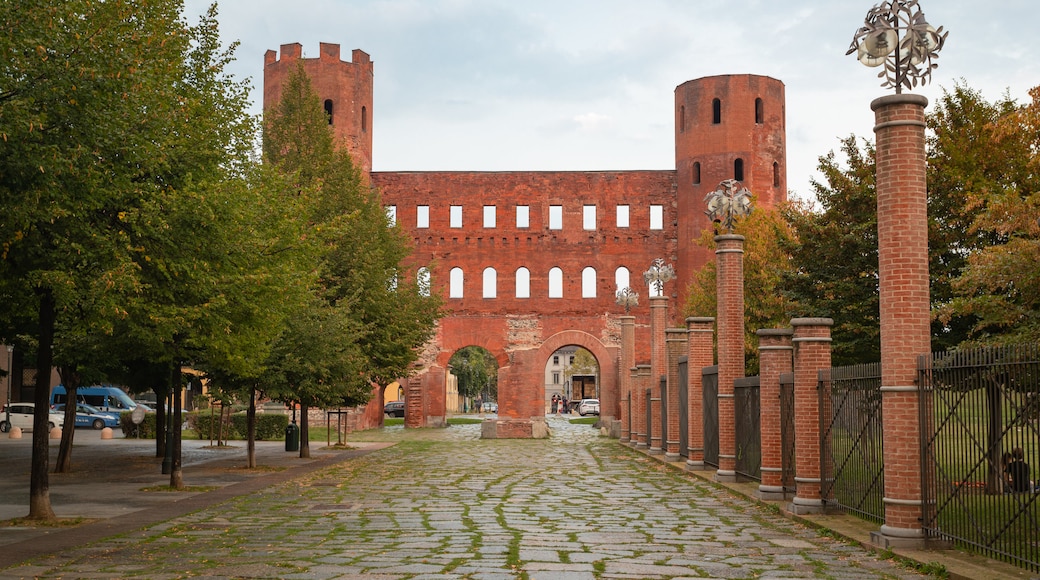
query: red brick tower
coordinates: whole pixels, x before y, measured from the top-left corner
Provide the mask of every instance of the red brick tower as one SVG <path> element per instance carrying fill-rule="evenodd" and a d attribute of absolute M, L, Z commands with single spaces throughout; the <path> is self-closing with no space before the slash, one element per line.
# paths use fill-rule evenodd
<path fill-rule="evenodd" d="M 264 74 L 264 109 L 275 106 L 281 98 L 282 86 L 295 66 L 302 65 L 330 118 L 337 141 L 346 145 L 355 161 L 359 163 L 363 175 L 368 175 L 372 167 L 373 64 L 368 54 L 355 48 L 352 53 L 352 61 L 341 61 L 339 44 L 321 43 L 319 58 L 302 58 L 302 46 L 298 43 L 281 45 L 280 56 L 273 50 L 268 50 L 265 55 Z"/>
<path fill-rule="evenodd" d="M 712 258 L 711 254 L 692 243 L 710 223 L 706 216 L 704 198 L 725 179 L 737 179 L 752 192 L 756 208 L 771 206 L 786 199 L 785 86 L 780 80 L 756 75 L 722 75 L 691 80 L 678 86 L 675 91 L 675 135 L 678 223 L 678 253 L 677 266 L 679 295 L 684 297 L 690 276 Z"/>

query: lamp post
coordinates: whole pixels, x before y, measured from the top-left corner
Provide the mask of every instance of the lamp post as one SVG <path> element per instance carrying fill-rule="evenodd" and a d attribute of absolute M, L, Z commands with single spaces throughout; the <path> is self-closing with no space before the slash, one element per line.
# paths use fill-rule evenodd
<path fill-rule="evenodd" d="M 675 270 L 670 264 L 666 264 L 662 258 L 656 258 L 650 267 L 644 274 L 644 280 L 652 289 L 653 293 L 657 296 L 663 296 L 663 287 L 665 283 L 675 278 Z"/>
<path fill-rule="evenodd" d="M 943 46 L 948 33 L 943 31 L 943 27 L 935 28 L 928 23 L 916 0 L 887 0 L 868 11 L 864 25 L 855 34 L 847 54 L 856 53 L 859 61 L 867 67 L 885 66 L 878 77 L 883 79 L 881 86 L 887 88 L 895 88 L 897 94 L 901 94 L 903 88 L 909 89 L 929 82 L 932 70 L 938 66 L 933 61 L 938 58 L 938 52 Z"/>
<path fill-rule="evenodd" d="M 623 307 L 626 315 L 628 315 L 631 308 L 638 305 L 639 294 L 631 290 L 631 288 L 626 286 L 626 287 L 620 290 L 616 294 L 616 304 Z"/>
<path fill-rule="evenodd" d="M 7 345 L 8 359 L 8 364 L 7 369 L 8 373 L 7 378 L 7 389 L 5 409 L 5 423 L 10 430 L 10 414 L 11 392 L 13 384 L 13 359 L 14 345 Z"/>
<path fill-rule="evenodd" d="M 935 484 L 934 466 L 923 456 L 922 443 L 930 434 L 923 432 L 930 406 L 918 381 L 917 357 L 931 353 L 926 164 L 926 97 L 914 94 L 902 94 L 902 90 L 929 83 L 938 54 L 948 34 L 929 25 L 916 0 L 887 0 L 868 11 L 864 25 L 855 32 L 848 54 L 856 53 L 859 61 L 868 67 L 881 67 L 882 87 L 895 89 L 895 93 L 879 97 L 870 104 L 875 114 L 878 284 L 881 367 L 881 412 L 886 426 L 899 425 L 899 429 L 885 430 L 883 449 L 883 500 L 886 520 L 879 531 L 871 533 L 873 543 L 886 548 L 920 546 L 928 540 L 924 527 L 933 515 L 927 499 Z"/>

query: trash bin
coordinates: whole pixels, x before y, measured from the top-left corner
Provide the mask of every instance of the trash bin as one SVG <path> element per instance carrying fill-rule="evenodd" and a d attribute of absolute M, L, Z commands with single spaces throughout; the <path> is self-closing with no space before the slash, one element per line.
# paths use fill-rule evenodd
<path fill-rule="evenodd" d="M 285 451 L 290 452 L 299 451 L 300 445 L 300 430 L 295 421 L 287 425 L 285 433 Z"/>

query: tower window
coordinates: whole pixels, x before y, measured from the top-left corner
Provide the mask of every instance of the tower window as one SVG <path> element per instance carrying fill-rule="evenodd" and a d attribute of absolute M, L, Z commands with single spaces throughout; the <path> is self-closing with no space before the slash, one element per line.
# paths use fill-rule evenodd
<path fill-rule="evenodd" d="M 744 181 L 744 164 L 743 159 L 737 158 L 734 162 L 734 179 L 738 181 Z"/>
<path fill-rule="evenodd" d="M 764 109 L 763 100 L 760 98 L 756 98 L 755 103 L 755 123 L 760 124 L 764 123 Z"/>
<path fill-rule="evenodd" d="M 780 173 L 779 166 L 778 162 L 773 162 L 773 187 L 780 187 Z"/>
<path fill-rule="evenodd" d="M 712 102 L 712 106 L 713 124 L 721 124 L 721 103 L 720 99 L 716 98 Z"/>
<path fill-rule="evenodd" d="M 695 185 L 699 185 L 701 182 L 701 166 L 699 162 L 694 162 L 692 170 L 692 183 Z"/>
<path fill-rule="evenodd" d="M 684 133 L 685 129 L 685 106 L 681 104 L 679 111 L 679 131 Z"/>
<path fill-rule="evenodd" d="M 363 106 L 361 109 L 361 132 L 367 132 L 367 107 Z"/>
<path fill-rule="evenodd" d="M 328 124 L 331 125 L 333 124 L 333 113 L 334 111 L 333 102 L 330 98 L 324 101 L 324 109 L 327 119 Z"/>

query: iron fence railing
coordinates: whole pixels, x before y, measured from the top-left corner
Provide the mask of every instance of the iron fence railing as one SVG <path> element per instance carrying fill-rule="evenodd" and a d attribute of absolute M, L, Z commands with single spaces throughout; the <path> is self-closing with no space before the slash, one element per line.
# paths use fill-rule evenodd
<path fill-rule="evenodd" d="M 739 378 L 734 381 L 734 414 L 736 430 L 736 471 L 739 476 L 754 480 L 761 481 L 761 466 L 762 452 L 761 447 L 760 376 Z"/>
<path fill-rule="evenodd" d="M 719 429 L 718 406 L 718 365 L 708 367 L 703 367 L 702 372 L 703 432 L 704 440 L 704 463 L 718 468 L 719 463 Z"/>
<path fill-rule="evenodd" d="M 922 466 L 925 494 L 925 530 L 931 535 L 946 539 L 964 547 L 1036 572 L 1040 570 L 1040 499 L 1036 468 L 1040 463 L 1040 353 L 1036 344 L 953 351 L 921 358 L 919 366 L 921 390 L 923 457 Z"/>
<path fill-rule="evenodd" d="M 870 363 L 833 368 L 820 372 L 821 446 L 821 493 L 826 502 L 846 511 L 879 523 L 884 521 L 883 419 L 881 409 L 881 363 Z"/>
<path fill-rule="evenodd" d="M 785 492 L 795 493 L 795 432 L 794 373 L 781 373 L 780 378 L 780 414 L 781 458 L 781 482 Z"/>

